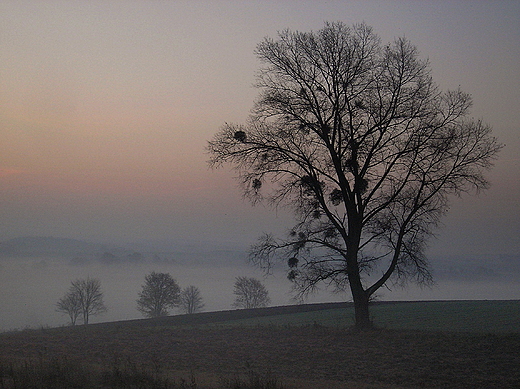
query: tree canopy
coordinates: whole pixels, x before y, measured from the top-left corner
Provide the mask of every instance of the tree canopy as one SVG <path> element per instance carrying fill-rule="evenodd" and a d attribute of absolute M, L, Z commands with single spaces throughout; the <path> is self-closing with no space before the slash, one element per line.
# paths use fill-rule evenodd
<path fill-rule="evenodd" d="M 233 306 L 237 308 L 243 308 L 247 309 L 252 308 L 258 308 L 267 307 L 270 303 L 270 297 L 266 288 L 258 279 L 250 277 L 237 277 L 234 286 L 235 301 Z"/>
<path fill-rule="evenodd" d="M 56 311 L 58 312 L 65 313 L 69 316 L 71 325 L 76 325 L 77 318 L 81 315 L 81 303 L 78 294 L 73 292 L 74 291 L 69 291 L 64 297 L 60 298 L 56 304 Z"/>
<path fill-rule="evenodd" d="M 137 308 L 145 317 L 159 317 L 168 315 L 169 309 L 179 304 L 180 288 L 175 279 L 168 273 L 161 273 L 153 272 L 145 276 L 145 284 L 143 285 L 137 301 Z"/>
<path fill-rule="evenodd" d="M 78 317 L 82 314 L 83 323 L 88 324 L 90 316 L 100 314 L 106 312 L 107 310 L 103 300 L 103 294 L 101 290 L 101 282 L 97 279 L 88 278 L 84 279 L 77 279 L 71 282 L 71 285 L 67 294 L 56 303 L 57 311 L 68 314 L 72 325 L 75 325 Z"/>
<path fill-rule="evenodd" d="M 179 307 L 181 311 L 187 314 L 191 314 L 196 313 L 202 311 L 205 305 L 202 298 L 200 290 L 196 286 L 190 285 L 182 290 L 180 294 L 179 301 Z"/>
<path fill-rule="evenodd" d="M 212 167 L 228 163 L 237 170 L 243 191 L 252 202 L 265 201 L 274 206 L 290 206 L 298 220 L 284 239 L 265 234 L 251 250 L 251 260 L 268 269 L 276 259 L 286 261 L 288 275 L 303 296 L 324 282 L 342 290 L 350 289 L 356 310 L 356 324 L 360 327 L 370 326 L 368 302 L 375 292 L 385 284 L 410 281 L 431 282 L 431 273 L 425 253 L 426 244 L 447 211 L 449 196 L 476 192 L 489 187 L 484 175 L 502 147 L 492 135 L 490 125 L 470 117 L 471 97 L 459 89 L 442 92 L 433 80 L 428 61 L 420 58 L 417 48 L 404 37 L 385 45 L 365 23 L 349 26 L 339 22 L 327 24 L 317 32 L 282 31 L 276 39 L 266 38 L 257 46 L 256 53 L 263 64 L 256 78 L 260 94 L 246 124 L 225 124 L 208 145 Z"/>

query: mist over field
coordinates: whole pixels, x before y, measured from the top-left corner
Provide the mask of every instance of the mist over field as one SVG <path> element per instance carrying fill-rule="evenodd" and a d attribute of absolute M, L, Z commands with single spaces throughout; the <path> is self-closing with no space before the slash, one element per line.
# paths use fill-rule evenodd
<path fill-rule="evenodd" d="M 190 244 L 178 244 L 176 250 L 165 248 L 149 251 L 150 247 L 140 245 L 131 249 L 114 246 L 87 244 L 76 240 L 45 238 L 14 239 L 3 244 L 0 265 L 0 330 L 49 325 L 53 326 L 67 323 L 68 317 L 55 311 L 55 302 L 63 296 L 74 279 L 90 277 L 99 279 L 108 309 L 108 313 L 92 317 L 92 322 L 133 319 L 143 317 L 136 309 L 136 303 L 145 275 L 153 271 L 170 273 L 182 288 L 192 285 L 197 286 L 201 291 L 206 311 L 230 309 L 234 299 L 232 287 L 236 276 L 254 276 L 263 280 L 263 273 L 251 267 L 246 260 L 246 253 L 223 245 L 211 245 L 195 247 Z M 290 304 L 289 282 L 281 275 L 264 279 L 274 304 Z M 172 309 L 171 314 L 179 313 Z"/>
<path fill-rule="evenodd" d="M 264 282 L 269 292 L 273 306 L 295 304 L 290 282 L 285 278 L 284 265 L 276 266 L 272 275 L 267 276 L 247 262 L 247 247 L 236 247 L 230 244 L 203 242 L 177 242 L 150 244 L 137 244 L 124 247 L 114 245 L 89 243 L 77 240 L 50 238 L 21 238 L 2 242 L 0 251 L 0 331 L 30 327 L 67 325 L 68 317 L 55 311 L 55 304 L 66 292 L 73 279 L 90 277 L 100 279 L 108 312 L 91 318 L 91 323 L 143 318 L 136 308 L 136 300 L 145 276 L 152 271 L 170 273 L 182 288 L 191 285 L 197 286 L 201 291 L 206 311 L 229 310 L 234 300 L 233 289 L 234 277 L 243 276 L 256 277 Z M 405 300 L 502 299 L 520 299 L 520 270 L 517 264 L 518 258 L 503 256 L 488 262 L 449 259 L 433 261 L 437 284 L 431 287 L 420 288 L 412 285 L 406 288 L 382 289 L 378 295 L 380 300 L 395 301 Z M 324 288 L 308 298 L 305 302 L 316 302 L 349 301 L 348 293 L 338 294 Z M 180 314 L 175 309 L 170 314 Z"/>

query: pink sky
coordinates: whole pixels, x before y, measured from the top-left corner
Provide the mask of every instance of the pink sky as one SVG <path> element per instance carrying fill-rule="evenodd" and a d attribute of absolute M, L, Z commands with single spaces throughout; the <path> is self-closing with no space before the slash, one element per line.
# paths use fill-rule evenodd
<path fill-rule="evenodd" d="M 204 150 L 206 143 L 224 122 L 244 122 L 258 92 L 252 86 L 259 64 L 253 53 L 256 44 L 265 36 L 274 36 L 281 29 L 318 30 L 325 20 L 340 20 L 348 24 L 365 21 L 386 41 L 405 34 L 431 62 L 436 81 L 444 89 L 460 87 L 474 96 L 474 114 L 492 125 L 496 135 L 506 146 L 490 176 L 493 188 L 478 197 L 455 201 L 432 251 L 446 255 L 493 255 L 501 253 L 520 256 L 520 3 L 481 1 L 196 1 L 97 1 L 3 0 L 0 9 L 0 240 L 29 235 L 123 242 L 136 240 L 185 239 L 220 240 L 250 244 L 262 231 L 283 231 L 292 220 L 283 212 L 250 207 L 242 198 L 229 170 L 209 171 Z"/>

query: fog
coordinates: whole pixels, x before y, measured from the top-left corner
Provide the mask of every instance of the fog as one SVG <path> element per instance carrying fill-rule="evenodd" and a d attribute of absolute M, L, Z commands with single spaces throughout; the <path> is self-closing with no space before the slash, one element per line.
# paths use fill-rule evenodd
<path fill-rule="evenodd" d="M 260 91 L 253 87 L 260 64 L 253 53 L 257 43 L 281 30 L 318 31 L 325 21 L 341 21 L 349 25 L 365 21 L 386 42 L 403 35 L 419 48 L 420 57 L 430 61 L 434 79 L 442 91 L 460 88 L 474 97 L 472 116 L 490 124 L 500 142 L 507 144 L 488 177 L 492 188 L 479 195 L 454 199 L 437 239 L 432 241 L 429 254 L 437 284 L 431 288 L 381 289 L 378 293 L 381 300 L 465 299 L 520 299 L 520 139 L 519 80 L 520 2 L 412 1 L 344 1 L 244 1 L 137 1 L 129 2 L 0 1 L 0 118 L 0 155 L 0 218 L 0 331 L 17 328 L 66 325 L 67 317 L 55 312 L 55 304 L 75 278 L 95 277 L 100 280 L 109 312 L 92 318 L 92 322 L 141 318 L 135 303 L 145 275 L 152 271 L 170 272 L 182 288 L 192 284 L 201 290 L 207 311 L 231 309 L 234 277 L 248 275 L 264 279 L 274 305 L 294 303 L 282 268 L 268 278 L 247 263 L 246 247 L 265 231 L 280 237 L 295 221 L 285 210 L 249 206 L 229 169 L 208 170 L 205 146 L 224 123 L 244 123 Z M 28 251 L 5 250 L 10 239 L 27 236 L 53 236 L 122 245 L 138 240 L 178 239 L 174 245 L 154 245 L 116 250 L 120 261 L 100 260 L 86 247 L 88 255 L 32 247 Z M 350 297 L 322 291 L 308 301 L 345 301 Z M 143 261 L 127 257 L 135 251 L 152 254 Z M 193 237 L 201 239 L 189 248 L 184 241 Z M 107 249 L 94 246 L 94 252 L 102 255 Z M 158 251 L 160 261 L 154 260 L 153 252 Z M 230 239 L 242 243 L 228 245 Z"/>
<path fill-rule="evenodd" d="M 57 326 L 67 324 L 68 317 L 55 311 L 55 305 L 58 299 L 64 295 L 70 285 L 71 280 L 89 277 L 99 279 L 108 311 L 101 315 L 92 317 L 90 322 L 110 321 L 143 318 L 136 308 L 136 299 L 144 281 L 145 275 L 153 271 L 170 273 L 182 288 L 191 285 L 197 286 L 201 292 L 206 311 L 231 309 L 234 300 L 233 287 L 235 276 L 249 276 L 261 279 L 268 289 L 273 305 L 284 305 L 293 303 L 290 292 L 291 286 L 288 280 L 281 274 L 265 277 L 262 271 L 240 261 L 234 265 L 227 263 L 216 264 L 200 263 L 194 258 L 195 264 L 166 263 L 151 262 L 120 264 L 93 263 L 74 265 L 61 258 L 43 257 L 5 258 L 0 264 L 0 330 L 17 329 L 28 327 Z M 327 301 L 336 296 L 319 296 Z M 179 314 L 174 308 L 171 314 Z"/>
<path fill-rule="evenodd" d="M 296 304 L 290 282 L 286 279 L 283 268 L 276 269 L 268 276 L 247 262 L 247 251 L 243 248 L 234 249 L 228 245 L 182 246 L 178 251 L 137 252 L 133 249 L 115 249 L 102 246 L 82 246 L 82 242 L 69 240 L 56 240 L 45 238 L 29 247 L 26 238 L 3 244 L 4 250 L 0 259 L 0 331 L 66 325 L 69 317 L 55 311 L 55 304 L 67 291 L 71 281 L 77 278 L 93 277 L 100 280 L 108 312 L 91 318 L 91 323 L 143 318 L 136 308 L 136 300 L 146 275 L 152 271 L 170 273 L 182 288 L 191 285 L 197 286 L 201 292 L 206 311 L 231 310 L 234 299 L 233 288 L 235 277 L 242 276 L 256 277 L 262 280 L 268 289 L 273 305 Z M 501 257 L 493 260 L 494 269 L 481 262 L 446 260 L 432 260 L 436 282 L 435 286 L 421 288 L 413 285 L 403 288 L 382 288 L 377 294 L 378 300 L 397 301 L 403 300 L 504 299 L 520 299 L 520 279 L 517 258 Z M 337 294 L 323 288 L 304 302 L 349 301 L 349 294 Z M 114 259 L 108 260 L 104 250 L 115 253 Z M 175 309 L 170 314 L 180 314 Z M 65 249 L 64 242 L 70 244 Z"/>

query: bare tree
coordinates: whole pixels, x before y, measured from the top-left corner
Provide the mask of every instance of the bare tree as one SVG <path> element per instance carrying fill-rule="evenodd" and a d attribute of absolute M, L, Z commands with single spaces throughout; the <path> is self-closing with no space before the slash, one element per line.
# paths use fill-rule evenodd
<path fill-rule="evenodd" d="M 268 306 L 270 303 L 270 299 L 266 288 L 258 279 L 247 277 L 237 277 L 234 286 L 234 294 L 236 297 L 233 306 L 239 308 L 259 308 Z"/>
<path fill-rule="evenodd" d="M 69 291 L 66 295 L 59 300 L 56 305 L 56 310 L 59 312 L 64 313 L 68 315 L 70 319 L 71 325 L 76 325 L 77 318 L 81 315 L 81 303 L 78 294 L 71 291 Z"/>
<path fill-rule="evenodd" d="M 83 319 L 83 324 L 88 324 L 90 315 L 97 315 L 106 312 L 107 309 L 103 301 L 103 294 L 101 290 L 101 282 L 97 279 L 86 278 L 88 279 L 77 279 L 71 283 L 71 292 L 77 295 L 80 302 Z"/>
<path fill-rule="evenodd" d="M 181 311 L 188 314 L 192 314 L 198 312 L 202 310 L 204 306 L 200 291 L 197 287 L 193 286 L 189 286 L 184 289 L 180 292 L 179 306 Z"/>
<path fill-rule="evenodd" d="M 237 170 L 244 193 L 254 202 L 265 200 L 273 206 L 287 205 L 293 208 L 298 221 L 284 240 L 266 234 L 250 251 L 252 262 L 269 269 L 276 259 L 286 261 L 288 274 L 302 297 L 324 282 L 342 290 L 350 289 L 354 303 L 356 326 L 360 328 L 370 327 L 369 300 L 380 287 L 411 281 L 431 283 L 429 265 L 424 253 L 427 241 L 447 211 L 449 196 L 477 192 L 488 187 L 484 174 L 491 166 L 501 147 L 486 124 L 469 117 L 471 97 L 460 90 L 442 92 L 433 81 L 428 61 L 420 59 L 417 49 L 404 37 L 384 46 L 369 26 L 361 24 L 350 27 L 340 23 L 327 23 L 319 32 L 281 32 L 276 40 L 267 38 L 257 46 L 256 53 L 264 64 L 258 75 L 259 97 L 247 123 L 243 125 L 226 124 L 209 143 L 210 165 L 217 167 L 228 162 Z"/>
<path fill-rule="evenodd" d="M 107 308 L 104 304 L 100 281 L 96 279 L 86 278 L 88 279 L 77 279 L 71 282 L 71 285 L 66 295 L 57 302 L 57 311 L 67 313 L 71 320 L 71 324 L 75 325 L 78 318 L 81 314 L 84 324 L 88 324 L 90 316 L 100 314 L 106 312 Z"/>
<path fill-rule="evenodd" d="M 168 309 L 177 306 L 179 303 L 180 288 L 175 280 L 169 273 L 159 273 L 153 272 L 145 277 L 145 283 L 142 287 L 142 290 L 139 294 L 139 298 L 137 301 L 137 308 L 145 317 L 158 317 L 168 315 Z"/>

